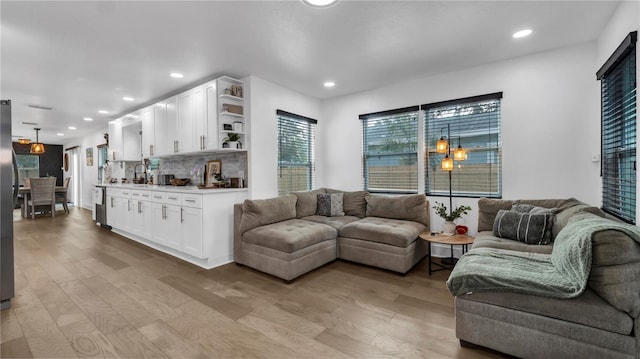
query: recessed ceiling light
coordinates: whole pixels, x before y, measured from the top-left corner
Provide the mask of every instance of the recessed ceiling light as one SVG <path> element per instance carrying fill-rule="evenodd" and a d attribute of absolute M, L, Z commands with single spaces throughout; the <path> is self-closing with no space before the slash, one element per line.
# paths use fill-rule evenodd
<path fill-rule="evenodd" d="M 123 100 L 128 101 L 134 101 L 134 98 L 126 96 L 122 98 Z"/>
<path fill-rule="evenodd" d="M 174 78 L 183 78 L 184 76 L 183 74 L 179 73 L 171 73 L 170 76 Z"/>
<path fill-rule="evenodd" d="M 99 110 L 98 112 L 101 114 L 108 114 L 109 112 L 105 110 Z"/>
<path fill-rule="evenodd" d="M 62 133 L 57 133 L 57 136 L 64 136 L 64 134 Z"/>
<path fill-rule="evenodd" d="M 324 87 L 333 87 L 335 86 L 335 82 L 329 81 L 328 81 L 324 83 Z"/>
<path fill-rule="evenodd" d="M 89 121 L 87 122 L 93 121 L 93 119 L 89 117 L 84 117 L 83 120 L 85 121 Z"/>
<path fill-rule="evenodd" d="M 76 130 L 77 128 L 73 126 L 69 126 L 68 129 L 71 130 Z"/>
<path fill-rule="evenodd" d="M 528 36 L 532 33 L 532 30 L 530 29 L 525 29 L 520 31 L 519 31 L 513 34 L 513 38 L 520 38 Z"/>
<path fill-rule="evenodd" d="M 304 0 L 302 1 L 310 5 L 318 7 L 323 7 L 328 6 L 333 4 L 338 1 L 336 0 Z"/>

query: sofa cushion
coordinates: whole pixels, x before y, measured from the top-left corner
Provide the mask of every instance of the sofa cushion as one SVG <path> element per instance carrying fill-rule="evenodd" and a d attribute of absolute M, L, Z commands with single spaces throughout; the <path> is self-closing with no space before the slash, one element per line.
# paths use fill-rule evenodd
<path fill-rule="evenodd" d="M 332 193 L 330 194 L 326 193 L 324 194 L 317 194 L 317 209 L 315 214 L 318 215 L 331 217 L 338 216 L 344 216 L 345 214 L 343 210 L 343 193 Z"/>
<path fill-rule="evenodd" d="M 496 216 L 493 229 L 494 234 L 499 237 L 515 240 L 529 244 L 547 244 L 551 243 L 551 230 L 553 214 L 549 211 L 542 211 L 535 213 L 529 213 L 507 210 L 499 210 Z"/>
<path fill-rule="evenodd" d="M 316 223 L 299 219 L 292 219 L 257 227 L 247 231 L 242 236 L 242 240 L 247 243 L 258 245 L 288 253 L 292 253 L 299 250 L 323 241 L 335 239 L 337 236 L 337 230 L 330 226 L 324 224 Z"/>
<path fill-rule="evenodd" d="M 339 230 L 339 236 L 364 240 L 391 245 L 401 247 L 406 247 L 416 240 L 419 234 L 427 230 L 426 226 L 418 222 L 394 219 L 375 217 L 367 217 L 354 222 L 346 224 Z"/>
<path fill-rule="evenodd" d="M 286 195 L 268 199 L 249 200 L 245 200 L 242 207 L 243 211 L 240 226 L 240 234 L 246 231 L 260 226 L 294 218 L 296 217 L 296 204 L 297 198 L 293 195 Z"/>
<path fill-rule="evenodd" d="M 338 229 L 338 230 L 346 224 L 359 220 L 359 218 L 354 216 L 329 217 L 318 215 L 312 215 L 314 216 L 309 216 L 301 218 L 303 220 L 330 225 L 334 228 Z"/>
<path fill-rule="evenodd" d="M 478 232 L 487 231 L 492 231 L 494 226 L 495 218 L 499 210 L 508 210 L 512 208 L 514 201 L 510 200 L 495 199 L 485 198 L 480 198 L 478 201 L 479 212 L 478 217 Z"/>
<path fill-rule="evenodd" d="M 315 189 L 317 190 L 308 191 L 294 192 L 290 193 L 297 197 L 297 201 L 295 206 L 296 214 L 296 218 L 301 218 L 307 216 L 315 215 L 317 208 L 317 194 L 321 193 L 325 193 L 324 189 Z"/>
<path fill-rule="evenodd" d="M 325 189 L 327 193 L 335 193 L 340 192 L 344 193 L 343 200 L 343 208 L 345 215 L 350 216 L 355 216 L 361 218 L 366 217 L 366 210 L 367 204 L 365 198 L 369 192 L 363 191 L 343 192 L 338 190 L 332 189 Z"/>
<path fill-rule="evenodd" d="M 413 221 L 428 225 L 426 210 L 426 197 L 420 193 L 415 195 L 403 195 L 399 196 L 379 195 L 367 195 L 365 199 L 367 203 L 366 214 L 367 217 L 377 217 Z"/>
<path fill-rule="evenodd" d="M 576 214 L 582 212 L 586 212 L 594 214 L 604 218 L 604 213 L 600 209 L 596 207 L 590 206 L 577 200 L 571 199 L 576 202 L 571 202 L 557 213 L 555 217 L 554 224 L 552 230 L 552 235 L 555 240 L 558 234 L 568 223 L 571 217 Z"/>
<path fill-rule="evenodd" d="M 492 248 L 510 250 L 522 252 L 550 254 L 553 248 L 552 244 L 542 245 L 531 245 L 521 242 L 515 241 L 510 239 L 506 239 L 495 236 L 492 231 L 484 231 L 477 234 L 472 247 L 473 249 L 478 248 Z"/>
<path fill-rule="evenodd" d="M 579 324 L 625 335 L 629 335 L 633 328 L 633 318 L 611 306 L 591 290 L 587 289 L 579 297 L 568 299 L 562 299 L 507 292 L 479 292 L 461 296 L 465 299 L 489 304 L 519 311 Z"/>

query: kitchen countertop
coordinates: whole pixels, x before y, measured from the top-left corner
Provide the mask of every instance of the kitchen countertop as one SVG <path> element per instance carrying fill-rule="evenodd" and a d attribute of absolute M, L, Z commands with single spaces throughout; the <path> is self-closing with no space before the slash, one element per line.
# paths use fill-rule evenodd
<path fill-rule="evenodd" d="M 210 188 L 200 189 L 196 186 L 184 186 L 162 185 L 136 184 L 124 183 L 126 184 L 96 184 L 96 186 L 111 188 L 145 190 L 167 192 L 174 192 L 196 194 L 210 194 L 234 192 L 239 192 L 248 191 L 248 188 Z"/>

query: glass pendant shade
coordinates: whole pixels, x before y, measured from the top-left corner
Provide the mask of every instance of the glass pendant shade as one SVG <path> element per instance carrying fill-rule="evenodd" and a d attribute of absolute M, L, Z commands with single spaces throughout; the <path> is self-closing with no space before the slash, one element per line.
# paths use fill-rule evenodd
<path fill-rule="evenodd" d="M 457 161 L 462 161 L 467 159 L 467 156 L 465 148 L 464 150 L 460 145 L 454 150 L 453 155 L 454 159 Z"/>
<path fill-rule="evenodd" d="M 31 143 L 30 139 L 24 138 L 19 138 L 18 141 L 18 143 L 22 145 L 27 145 Z"/>
<path fill-rule="evenodd" d="M 437 141 L 436 146 L 436 152 L 439 153 L 446 153 L 448 149 L 448 140 L 446 140 L 442 137 Z"/>
<path fill-rule="evenodd" d="M 447 155 L 442 159 L 441 164 L 441 169 L 444 171 L 452 171 L 453 169 L 453 158 L 452 158 Z"/>
<path fill-rule="evenodd" d="M 40 129 L 41 128 L 36 128 L 34 129 L 36 132 L 36 139 L 35 143 L 32 143 L 31 146 L 30 153 L 33 154 L 41 154 L 45 153 L 45 151 L 44 144 L 38 142 L 38 132 Z"/>

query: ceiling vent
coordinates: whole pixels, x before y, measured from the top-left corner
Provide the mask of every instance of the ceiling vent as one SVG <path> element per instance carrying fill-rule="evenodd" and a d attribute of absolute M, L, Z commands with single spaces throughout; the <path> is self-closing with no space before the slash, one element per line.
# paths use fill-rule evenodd
<path fill-rule="evenodd" d="M 25 125 L 34 125 L 32 126 L 38 125 L 38 123 L 30 122 L 21 121 L 20 124 Z"/>
<path fill-rule="evenodd" d="M 31 104 L 26 105 L 31 108 L 45 110 L 51 110 L 54 108 L 50 107 L 41 105 Z"/>

